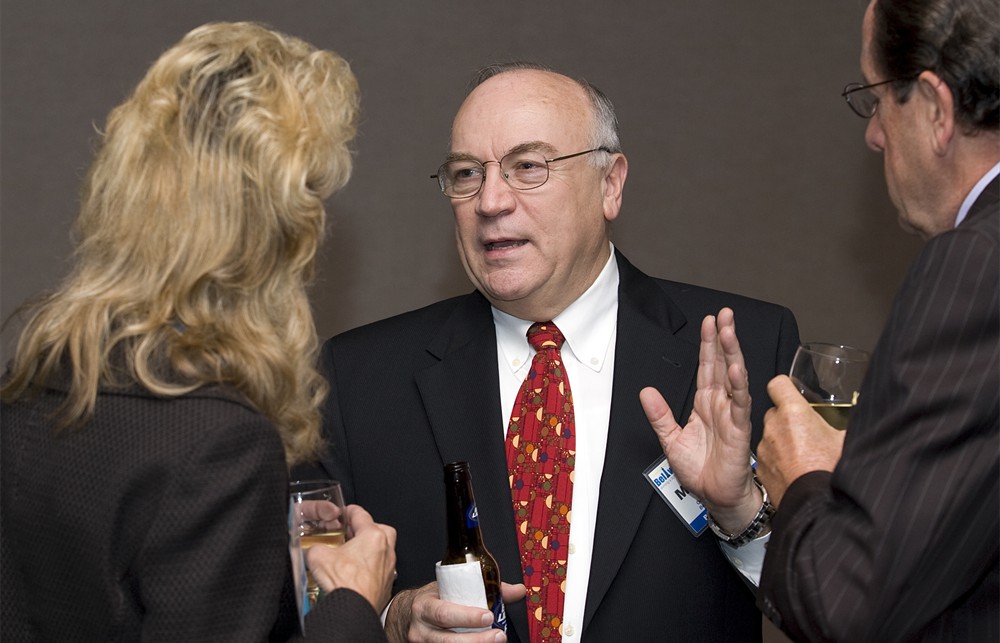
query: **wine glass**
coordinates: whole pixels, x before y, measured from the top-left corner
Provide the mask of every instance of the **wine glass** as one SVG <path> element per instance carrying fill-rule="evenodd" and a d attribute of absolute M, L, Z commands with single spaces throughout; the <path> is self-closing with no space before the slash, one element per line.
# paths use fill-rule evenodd
<path fill-rule="evenodd" d="M 799 391 L 828 424 L 839 429 L 846 429 L 853 409 L 857 402 L 862 381 L 868 366 L 869 355 L 866 351 L 853 347 L 828 343 L 807 343 L 801 345 L 796 351 L 791 368 L 790 376 Z"/>
<path fill-rule="evenodd" d="M 345 504 L 340 483 L 332 480 L 292 481 L 289 486 L 290 500 L 289 523 L 292 548 L 299 551 L 295 567 L 298 571 L 302 569 L 302 557 L 307 549 L 318 545 L 336 547 L 344 544 L 347 538 Z M 306 569 L 305 588 L 305 600 L 301 607 L 304 615 L 318 602 L 321 593 L 320 588 L 311 574 Z"/>

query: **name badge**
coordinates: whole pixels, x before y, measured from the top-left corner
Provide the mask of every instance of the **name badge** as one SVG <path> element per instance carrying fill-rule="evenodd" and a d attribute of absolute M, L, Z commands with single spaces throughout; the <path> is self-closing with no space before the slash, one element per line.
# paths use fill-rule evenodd
<path fill-rule="evenodd" d="M 696 538 L 706 530 L 708 523 L 708 511 L 697 498 L 682 487 L 670 466 L 667 457 L 663 456 L 644 470 L 644 476 L 678 517 L 688 528 Z"/>

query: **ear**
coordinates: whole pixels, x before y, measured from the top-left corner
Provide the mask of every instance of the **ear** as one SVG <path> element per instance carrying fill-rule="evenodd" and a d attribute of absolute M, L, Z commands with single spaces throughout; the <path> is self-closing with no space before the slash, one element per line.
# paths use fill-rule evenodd
<path fill-rule="evenodd" d="M 932 71 L 923 71 L 918 78 L 915 91 L 922 102 L 926 124 L 930 126 L 931 144 L 935 154 L 942 156 L 947 152 L 955 133 L 956 126 L 953 94 L 947 84 Z"/>
<path fill-rule="evenodd" d="M 627 177 L 628 165 L 626 157 L 621 153 L 615 153 L 612 163 L 608 169 L 603 180 L 604 200 L 604 215 L 606 220 L 610 222 L 616 219 L 620 210 L 624 185 Z"/>

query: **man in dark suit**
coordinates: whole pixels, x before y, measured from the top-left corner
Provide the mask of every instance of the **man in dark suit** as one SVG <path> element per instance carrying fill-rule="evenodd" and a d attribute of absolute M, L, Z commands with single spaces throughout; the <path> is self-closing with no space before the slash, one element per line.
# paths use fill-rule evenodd
<path fill-rule="evenodd" d="M 885 157 L 886 181 L 902 225 L 929 240 L 904 280 L 877 346 L 846 434 L 829 426 L 807 404 L 788 377 L 776 377 L 767 388 L 776 406 L 767 413 L 764 436 L 758 450 L 760 474 L 774 504 L 778 505 L 760 584 L 759 603 L 767 616 L 797 640 L 876 641 L 1000 641 L 1000 223 L 1000 23 L 995 0 L 873 0 L 864 19 L 861 64 L 865 84 L 850 84 L 843 93 L 853 111 L 868 120 L 865 142 Z"/>
<path fill-rule="evenodd" d="M 533 353 L 524 334 L 532 322 L 554 320 L 567 339 L 561 354 L 573 390 L 577 441 L 564 613 L 550 640 L 684 640 L 759 641 L 762 630 L 753 597 L 711 533 L 695 537 L 644 477 L 644 470 L 663 455 L 638 402 L 641 387 L 653 385 L 686 417 L 694 403 L 700 349 L 714 352 L 717 338 L 715 314 L 725 307 L 718 326 L 731 328 L 734 311 L 747 347 L 746 366 L 757 375 L 749 391 L 764 401 L 766 380 L 787 369 L 799 339 L 795 322 L 788 309 L 730 294 L 652 278 L 637 270 L 610 242 L 610 224 L 619 214 L 627 169 L 610 100 L 590 85 L 529 63 L 486 68 L 454 119 L 450 156 L 437 175 L 455 213 L 458 254 L 478 291 L 338 335 L 327 342 L 320 358 L 333 388 L 325 412 L 331 453 L 319 466 L 343 483 L 349 502 L 363 503 L 378 519 L 397 528 L 398 588 L 409 588 L 397 594 L 387 612 L 386 630 L 394 640 L 428 640 L 445 628 L 482 626 L 491 622 L 487 610 L 442 602 L 431 580 L 446 545 L 442 464 L 461 459 L 470 462 L 485 543 L 497 559 L 504 581 L 518 585 L 523 577 L 505 450 L 505 429 Z M 528 641 L 529 613 L 518 587 L 505 587 L 510 640 Z M 737 532 L 745 517 L 719 515 L 721 525 Z M 494 641 L 490 632 L 464 634 L 465 640 Z M 759 433 L 765 408 L 761 405 L 752 414 Z M 742 565 L 740 550 L 731 550 L 732 559 Z"/>

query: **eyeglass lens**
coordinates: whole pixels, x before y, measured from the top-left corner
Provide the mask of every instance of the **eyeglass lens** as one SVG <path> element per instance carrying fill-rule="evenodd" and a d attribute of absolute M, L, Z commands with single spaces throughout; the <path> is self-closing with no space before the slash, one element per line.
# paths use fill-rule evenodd
<path fill-rule="evenodd" d="M 523 190 L 537 187 L 545 183 L 548 177 L 548 165 L 544 156 L 538 151 L 517 151 L 505 155 L 499 162 L 500 170 L 503 177 L 512 188 Z M 448 196 L 459 197 L 472 195 L 479 191 L 485 179 L 485 165 L 475 160 L 463 160 L 445 162 L 438 170 L 438 177 L 442 191 Z"/>
<path fill-rule="evenodd" d="M 844 95 L 848 104 L 855 113 L 864 118 L 869 118 L 873 116 L 876 110 L 879 101 L 875 93 L 868 87 L 863 85 L 855 84 L 847 88 Z"/>

